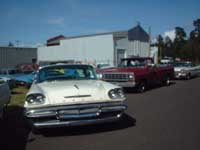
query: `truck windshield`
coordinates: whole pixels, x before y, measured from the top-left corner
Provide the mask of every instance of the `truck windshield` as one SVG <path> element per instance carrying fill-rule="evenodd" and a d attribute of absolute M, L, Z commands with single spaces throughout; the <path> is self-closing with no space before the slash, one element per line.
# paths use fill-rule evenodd
<path fill-rule="evenodd" d="M 124 61 L 123 59 L 119 65 L 119 67 L 143 67 L 147 64 L 147 60 L 142 60 L 144 59 L 138 60 L 132 60 L 128 59 L 126 60 L 125 58 Z"/>
<path fill-rule="evenodd" d="M 38 76 L 38 82 L 48 81 L 57 80 L 87 80 L 96 79 L 96 75 L 94 71 L 92 66 L 84 65 L 60 65 L 56 66 L 52 66 L 46 67 L 40 70 Z"/>

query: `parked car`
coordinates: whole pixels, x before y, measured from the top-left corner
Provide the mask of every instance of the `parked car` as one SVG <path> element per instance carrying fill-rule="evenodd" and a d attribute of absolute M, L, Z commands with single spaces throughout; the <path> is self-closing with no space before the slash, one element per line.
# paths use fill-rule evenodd
<path fill-rule="evenodd" d="M 25 105 L 24 103 L 26 117 L 33 127 L 33 129 L 53 127 L 82 125 L 91 124 L 102 123 L 107 122 L 116 121 L 120 119 L 124 111 L 128 107 L 124 104 L 125 96 L 122 89 L 118 86 L 99 80 L 97 80 L 95 72 L 92 66 L 88 65 L 70 65 L 59 64 L 55 65 L 40 67 L 36 75 L 36 79 L 33 83 L 26 96 Z"/>
<path fill-rule="evenodd" d="M 28 89 L 31 85 L 34 79 L 36 72 L 31 72 L 29 73 L 28 73 L 15 77 L 16 83 L 17 85 L 21 85 L 27 87 Z"/>
<path fill-rule="evenodd" d="M 0 69 L 0 77 L 14 80 L 17 79 L 15 78 L 24 74 L 18 70 L 14 68 L 3 68 L 5 69 Z"/>
<path fill-rule="evenodd" d="M 16 80 L 15 79 L 16 77 L 21 75 L 22 73 L 16 69 L 14 68 L 2 68 L 4 69 L 0 69 L 0 77 L 5 80 L 8 84 L 11 90 L 12 89 L 16 87 Z"/>
<path fill-rule="evenodd" d="M 153 63 L 153 59 L 148 57 L 133 57 L 129 58 L 126 58 L 122 59 L 120 64 L 117 68 L 99 69 L 97 71 L 98 75 L 102 80 L 110 82 L 118 85 L 124 87 L 132 87 L 136 88 L 138 92 L 143 92 L 149 87 L 152 85 L 158 84 L 162 83 L 166 85 L 169 85 L 171 80 L 174 76 L 174 69 L 172 65 L 157 65 Z"/>
<path fill-rule="evenodd" d="M 11 97 L 9 86 L 8 86 L 7 82 L 6 82 L 0 78 L 0 119 L 3 119 L 4 115 L 4 111 L 7 105 L 10 101 L 10 97 Z"/>
<path fill-rule="evenodd" d="M 98 63 L 96 67 L 99 69 L 103 69 L 113 67 L 113 66 L 107 63 L 100 63 L 99 65 Z"/>
<path fill-rule="evenodd" d="M 167 57 L 166 55 L 165 57 L 161 59 L 161 63 L 164 64 L 173 64 L 173 62 L 174 62 L 172 57 Z"/>
<path fill-rule="evenodd" d="M 200 65 L 196 65 L 191 62 L 187 61 L 183 62 L 178 62 L 174 63 L 175 78 L 179 79 L 181 78 L 190 80 L 188 79 L 191 79 L 191 77 L 199 76 L 200 74 Z"/>
<path fill-rule="evenodd" d="M 13 68 L 7 68 L 5 69 L 1 69 L 0 72 L 0 77 L 4 78 L 11 79 L 12 83 L 12 85 L 24 85 L 28 87 L 31 85 L 34 77 L 34 72 L 30 71 L 32 72 L 29 71 L 23 72 L 17 69 Z"/>
<path fill-rule="evenodd" d="M 0 77 L 0 79 L 6 82 L 7 82 L 7 83 L 9 86 L 10 90 L 11 90 L 16 87 L 16 83 L 15 79 L 8 77 Z"/>

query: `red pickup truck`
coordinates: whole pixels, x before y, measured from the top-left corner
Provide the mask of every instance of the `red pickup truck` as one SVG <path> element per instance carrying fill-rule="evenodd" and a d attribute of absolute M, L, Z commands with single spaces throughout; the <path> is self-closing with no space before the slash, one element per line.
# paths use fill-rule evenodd
<path fill-rule="evenodd" d="M 174 69 L 172 65 L 165 65 L 155 64 L 153 63 L 153 59 L 149 57 L 133 57 L 131 58 L 125 58 L 121 60 L 121 62 L 117 68 L 113 68 L 99 69 L 97 70 L 97 74 L 102 80 L 106 81 L 111 82 L 120 86 L 125 87 L 136 87 L 137 91 L 139 92 L 143 92 L 152 85 L 159 84 L 169 85 L 172 78 L 173 80 L 174 76 Z"/>

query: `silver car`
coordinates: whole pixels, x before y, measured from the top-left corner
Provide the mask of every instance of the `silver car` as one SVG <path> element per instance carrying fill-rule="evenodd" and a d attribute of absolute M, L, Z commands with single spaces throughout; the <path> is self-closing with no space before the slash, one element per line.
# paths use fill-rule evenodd
<path fill-rule="evenodd" d="M 8 104 L 9 104 L 11 96 L 10 90 L 8 85 L 7 82 L 6 82 L 2 79 L 0 77 L 0 119 L 3 119 L 4 117 L 4 112 L 7 105 Z"/>

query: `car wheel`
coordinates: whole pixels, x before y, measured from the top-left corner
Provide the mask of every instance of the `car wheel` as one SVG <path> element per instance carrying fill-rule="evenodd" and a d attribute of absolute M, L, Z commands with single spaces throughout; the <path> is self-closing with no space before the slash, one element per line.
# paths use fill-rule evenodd
<path fill-rule="evenodd" d="M 144 80 L 140 82 L 137 88 L 138 93 L 142 93 L 146 91 L 147 87 L 146 81 Z"/>
<path fill-rule="evenodd" d="M 191 74 L 189 72 L 186 77 L 187 80 L 190 80 L 191 78 Z"/>
<path fill-rule="evenodd" d="M 0 118 L 0 120 L 4 120 L 5 118 L 6 106 L 4 106 L 1 113 Z"/>

